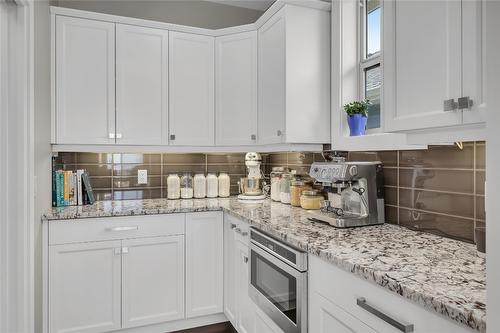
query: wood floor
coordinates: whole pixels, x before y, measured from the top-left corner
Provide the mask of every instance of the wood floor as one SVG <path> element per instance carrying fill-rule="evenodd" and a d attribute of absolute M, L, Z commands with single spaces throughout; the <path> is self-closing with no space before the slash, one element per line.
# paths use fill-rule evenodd
<path fill-rule="evenodd" d="M 217 324 L 200 327 L 174 332 L 175 333 L 237 333 L 237 332 L 230 323 L 231 322 L 226 322 L 222 323 Z"/>

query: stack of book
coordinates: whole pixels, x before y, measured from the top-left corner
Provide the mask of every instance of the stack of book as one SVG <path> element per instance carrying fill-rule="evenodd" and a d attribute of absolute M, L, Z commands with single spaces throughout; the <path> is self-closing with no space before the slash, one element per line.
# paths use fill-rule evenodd
<path fill-rule="evenodd" d="M 76 205 L 94 204 L 95 200 L 94 194 L 90 182 L 88 173 L 85 170 L 81 169 L 75 172 L 62 170 L 53 171 L 52 192 L 52 207 L 58 207 Z"/>

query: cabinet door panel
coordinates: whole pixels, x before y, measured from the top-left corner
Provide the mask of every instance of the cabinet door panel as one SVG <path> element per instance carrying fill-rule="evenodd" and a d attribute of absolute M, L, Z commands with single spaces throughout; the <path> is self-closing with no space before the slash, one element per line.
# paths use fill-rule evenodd
<path fill-rule="evenodd" d="M 463 25 L 462 30 L 463 41 L 462 45 L 463 57 L 463 91 L 462 96 L 469 96 L 473 101 L 472 108 L 463 110 L 463 121 L 465 124 L 486 122 L 486 96 L 485 92 L 486 86 L 485 43 L 486 32 L 485 23 L 485 0 L 473 0 L 471 1 L 462 1 L 462 21 Z"/>
<path fill-rule="evenodd" d="M 166 236 L 127 240 L 123 240 L 123 285 L 122 289 L 123 297 L 122 319 L 124 328 L 146 325 L 180 319 L 184 318 L 184 236 Z"/>
<path fill-rule="evenodd" d="M 117 126 L 116 133 L 122 134 L 117 137 L 117 144 L 138 145 L 152 145 L 168 144 L 168 31 L 164 30 L 117 24 L 116 29 L 116 72 L 117 85 L 116 98 L 117 109 L 116 118 Z"/>
<path fill-rule="evenodd" d="M 255 315 L 252 309 L 252 301 L 248 293 L 249 285 L 249 281 L 248 244 L 238 241 L 236 243 L 236 265 L 237 272 L 236 276 L 237 286 L 238 314 L 237 327 L 239 333 L 253 333 L 255 317 Z"/>
<path fill-rule="evenodd" d="M 384 1 L 384 42 L 383 46 L 384 58 L 384 104 L 382 108 L 385 114 L 386 130 L 392 131 L 418 129 L 461 124 L 462 119 L 460 110 L 444 112 L 444 100 L 455 99 L 461 96 L 461 1 L 411 1 Z"/>
<path fill-rule="evenodd" d="M 333 332 L 338 333 L 375 333 L 377 332 L 327 299 L 317 292 L 311 292 L 310 305 L 309 331 L 319 333 L 329 333 Z"/>
<path fill-rule="evenodd" d="M 114 134 L 115 122 L 115 27 L 113 23 L 61 16 L 56 16 L 55 48 L 56 66 L 55 70 L 56 122 L 56 144 L 109 144 L 115 142 L 114 138 L 110 138 L 110 134 Z"/>
<path fill-rule="evenodd" d="M 205 212 L 201 213 L 196 213 L 186 214 L 186 316 L 187 318 L 223 312 L 223 221 L 221 212 Z"/>
<path fill-rule="evenodd" d="M 169 108 L 170 144 L 177 145 L 187 145 L 210 146 L 214 144 L 214 37 L 176 32 L 170 32 L 169 43 Z"/>
<path fill-rule="evenodd" d="M 237 282 L 237 255 L 234 229 L 236 226 L 231 217 L 225 214 L 224 219 L 224 274 L 224 313 L 233 326 L 233 327 L 237 327 L 237 313 L 238 309 L 237 304 L 238 295 L 236 286 Z"/>
<path fill-rule="evenodd" d="M 216 38 L 216 145 L 246 145 L 255 144 L 257 131 L 257 31 L 253 31 Z"/>
<path fill-rule="evenodd" d="M 285 23 L 284 8 L 274 16 L 259 29 L 259 99 L 258 122 L 258 142 L 262 144 L 269 144 L 280 143 L 284 141 L 285 119 L 285 97 L 286 63 L 285 54 L 286 50 L 285 37 Z"/>
<path fill-rule="evenodd" d="M 49 246 L 49 332 L 53 333 L 58 332 L 103 332 L 121 328 L 120 316 L 121 300 L 121 262 L 120 253 L 121 241 L 107 241 L 103 242 L 85 243 Z"/>

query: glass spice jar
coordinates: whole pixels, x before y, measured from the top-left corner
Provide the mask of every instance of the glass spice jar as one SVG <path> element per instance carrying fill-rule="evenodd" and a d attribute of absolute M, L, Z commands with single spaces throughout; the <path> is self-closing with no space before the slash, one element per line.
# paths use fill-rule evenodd
<path fill-rule="evenodd" d="M 301 207 L 304 209 L 311 210 L 317 210 L 321 208 L 321 203 L 324 199 L 322 195 L 319 194 L 318 191 L 312 190 L 304 190 L 300 198 Z"/>
<path fill-rule="evenodd" d="M 301 180 L 293 180 L 291 181 L 290 192 L 290 203 L 291 205 L 296 207 L 300 207 L 300 197 L 302 193 L 303 189 L 304 191 L 305 182 Z"/>
<path fill-rule="evenodd" d="M 281 191 L 280 185 L 281 177 L 285 170 L 285 168 L 283 167 L 273 167 L 271 173 L 270 172 L 271 188 L 271 199 L 274 201 L 281 201 L 280 195 Z"/>
<path fill-rule="evenodd" d="M 180 180 L 180 190 L 181 198 L 185 199 L 189 199 L 193 198 L 193 178 L 191 173 L 189 172 L 184 172 Z"/>
<path fill-rule="evenodd" d="M 280 182 L 280 199 L 281 203 L 288 204 L 290 204 L 291 196 L 290 191 L 290 187 L 292 178 L 292 174 L 286 172 L 282 174 Z"/>

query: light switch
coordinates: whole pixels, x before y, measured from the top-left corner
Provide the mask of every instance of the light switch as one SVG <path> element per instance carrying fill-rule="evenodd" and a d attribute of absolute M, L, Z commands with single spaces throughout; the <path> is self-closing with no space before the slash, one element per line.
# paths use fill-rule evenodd
<path fill-rule="evenodd" d="M 138 171 L 137 177 L 138 179 L 138 184 L 146 184 L 148 183 L 147 170 L 145 169 L 141 169 L 139 170 Z"/>

